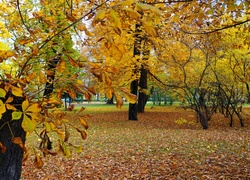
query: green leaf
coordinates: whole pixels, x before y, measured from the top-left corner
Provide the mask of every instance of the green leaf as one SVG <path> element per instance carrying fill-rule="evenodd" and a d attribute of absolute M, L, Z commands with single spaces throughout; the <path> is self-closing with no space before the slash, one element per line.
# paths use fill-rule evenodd
<path fill-rule="evenodd" d="M 0 97 L 5 98 L 6 94 L 6 91 L 4 89 L 0 88 Z"/>
<path fill-rule="evenodd" d="M 59 140 L 60 149 L 63 153 L 65 157 L 70 157 L 71 155 L 71 153 L 69 149 L 63 141 Z"/>
<path fill-rule="evenodd" d="M 22 116 L 23 113 L 19 111 L 14 111 L 12 114 L 12 120 L 20 120 Z"/>

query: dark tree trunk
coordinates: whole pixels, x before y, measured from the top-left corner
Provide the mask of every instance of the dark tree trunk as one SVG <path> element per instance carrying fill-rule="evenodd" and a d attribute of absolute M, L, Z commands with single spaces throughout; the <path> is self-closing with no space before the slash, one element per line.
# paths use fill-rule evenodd
<path fill-rule="evenodd" d="M 22 166 L 22 160 L 24 152 L 19 145 L 12 143 L 12 138 L 15 137 L 20 137 L 24 145 L 25 141 L 25 138 L 26 134 L 21 125 L 22 123 L 22 119 L 18 120 L 12 120 L 12 113 L 13 111 L 6 109 L 7 110 L 2 116 L 0 120 L 0 142 L 6 147 L 6 151 L 3 153 L 1 153 L 1 147 L 0 150 L 0 179 L 3 180 L 19 180 L 21 176 Z M 21 110 L 21 104 L 24 100 L 25 99 L 21 97 L 14 97 L 14 101 L 11 103 L 19 110 Z M 8 98 L 5 98 L 5 100 L 1 99 L 3 102 Z"/>
<path fill-rule="evenodd" d="M 129 103 L 129 120 L 138 120 L 137 113 L 137 103 L 133 104 Z M 137 94 L 138 85 L 138 81 L 136 80 L 134 80 L 131 84 L 130 89 L 132 94 Z"/>
<path fill-rule="evenodd" d="M 145 105 L 146 105 L 148 99 L 148 95 L 144 92 L 142 91 L 143 89 L 147 89 L 147 70 L 142 66 L 141 70 L 141 74 L 139 84 L 139 88 L 142 90 L 139 91 L 138 106 L 138 112 L 144 113 L 145 109 Z"/>
<path fill-rule="evenodd" d="M 139 57 L 141 54 L 141 48 L 142 36 L 141 29 L 142 25 L 141 21 L 137 21 L 136 23 L 135 32 L 134 53 L 135 58 L 137 56 Z M 129 103 L 129 120 L 138 120 L 137 115 L 137 103 L 133 104 Z M 130 92 L 135 95 L 137 96 L 138 88 L 138 80 L 135 80 L 131 82 L 130 88 Z M 134 70 L 133 70 L 135 74 L 138 72 L 138 68 L 135 64 Z M 139 59 L 138 60 L 139 62 Z"/>
<path fill-rule="evenodd" d="M 108 99 L 106 104 L 114 104 L 114 97 L 113 95 L 111 99 Z"/>

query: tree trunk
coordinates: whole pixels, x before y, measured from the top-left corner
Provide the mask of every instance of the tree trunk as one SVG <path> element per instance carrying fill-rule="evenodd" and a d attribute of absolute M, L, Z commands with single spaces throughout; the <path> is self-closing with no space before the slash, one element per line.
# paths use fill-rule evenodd
<path fill-rule="evenodd" d="M 26 134 L 21 125 L 22 123 L 22 119 L 18 120 L 12 120 L 12 113 L 13 111 L 6 109 L 7 110 L 3 115 L 2 113 L 2 117 L 0 120 L 0 142 L 6 147 L 6 151 L 3 153 L 1 153 L 1 147 L 0 150 L 0 179 L 3 180 L 19 180 L 21 177 L 22 164 L 22 160 L 24 152 L 19 145 L 12 143 L 12 138 L 15 137 L 20 137 L 24 145 L 25 141 L 25 138 Z M 21 104 L 24 100 L 24 98 L 14 97 L 14 101 L 12 103 L 17 109 L 21 110 Z M 6 97 L 5 100 L 7 99 Z"/>
<path fill-rule="evenodd" d="M 140 78 L 139 87 L 140 87 L 141 91 L 140 92 L 139 90 L 138 106 L 138 112 L 144 113 L 145 109 L 145 105 L 146 105 L 148 99 L 148 95 L 146 94 L 144 94 L 146 93 L 142 91 L 144 89 L 147 89 L 147 70 L 142 66 L 141 70 L 141 74 Z"/>
<path fill-rule="evenodd" d="M 137 103 L 133 104 L 129 103 L 129 120 L 138 120 L 137 113 Z M 138 82 L 139 81 L 135 80 L 133 81 L 132 82 L 130 88 L 132 94 L 133 94 L 137 95 L 138 83 Z"/>
<path fill-rule="evenodd" d="M 139 57 L 141 53 L 141 45 L 142 39 L 141 28 L 142 24 L 141 21 L 137 21 L 136 23 L 135 32 L 134 51 L 134 57 L 138 56 Z M 137 103 L 133 104 L 129 103 L 129 120 L 138 120 L 137 115 Z M 130 92 L 135 95 L 137 96 L 138 88 L 138 80 L 135 80 L 131 82 L 130 88 Z M 135 74 L 138 72 L 138 68 L 135 64 L 134 70 L 133 70 Z M 139 61 L 139 59 L 136 60 Z"/>
<path fill-rule="evenodd" d="M 114 98 L 114 96 L 112 96 L 112 98 L 107 100 L 107 103 L 105 104 L 114 104 L 113 100 Z"/>

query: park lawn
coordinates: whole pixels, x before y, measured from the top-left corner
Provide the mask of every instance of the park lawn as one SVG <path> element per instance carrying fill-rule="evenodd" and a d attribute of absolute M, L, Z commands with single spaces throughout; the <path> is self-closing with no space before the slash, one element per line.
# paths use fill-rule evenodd
<path fill-rule="evenodd" d="M 88 120 L 89 128 L 87 131 L 88 135 L 87 139 L 83 141 L 80 137 L 78 132 L 74 131 L 70 131 L 71 136 L 69 142 L 83 145 L 83 151 L 79 154 L 73 151 L 71 157 L 66 158 L 61 155 L 43 157 L 44 164 L 43 169 L 38 169 L 34 168 L 32 155 L 23 167 L 22 179 L 114 179 L 206 179 L 241 179 L 245 180 L 250 178 L 250 110 L 246 109 L 245 127 L 241 128 L 238 121 L 234 121 L 234 127 L 229 128 L 229 120 L 217 115 L 212 119 L 208 130 L 203 130 L 201 126 L 197 123 L 193 112 L 189 110 L 184 110 L 177 107 L 161 106 L 146 106 L 146 113 L 138 114 L 139 121 L 128 121 L 127 105 L 118 110 L 112 105 L 107 105 L 85 104 L 86 108 L 85 113 L 91 114 L 91 119 Z M 27 146 L 33 141 L 38 139 L 32 135 L 28 137 Z M 71 121 L 80 127 L 73 114 L 69 114 Z"/>

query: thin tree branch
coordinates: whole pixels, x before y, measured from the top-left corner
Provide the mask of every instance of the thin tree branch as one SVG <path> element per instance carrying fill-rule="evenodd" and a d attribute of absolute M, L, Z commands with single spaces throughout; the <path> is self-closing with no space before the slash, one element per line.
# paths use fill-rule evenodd
<path fill-rule="evenodd" d="M 26 27 L 26 28 L 30 33 L 30 28 L 28 27 L 24 21 L 24 19 L 21 12 L 20 8 L 20 4 L 19 0 L 17 0 L 17 6 L 18 12 L 20 16 L 22 24 Z"/>
<path fill-rule="evenodd" d="M 238 26 L 239 25 L 246 24 L 244 23 L 250 22 L 250 19 L 247 19 L 247 20 L 240 22 L 239 22 L 235 24 L 230 25 L 220 28 L 215 29 L 210 31 L 198 32 L 194 32 L 186 31 L 182 29 L 179 29 L 183 32 L 189 34 L 209 34 L 217 32 L 222 30 L 227 29 Z"/>
<path fill-rule="evenodd" d="M 170 1 L 164 1 L 150 2 L 145 4 L 153 4 L 151 5 L 158 4 L 165 4 L 176 3 L 187 2 L 191 2 L 194 0 L 172 0 L 174 1 L 168 0 Z"/>
<path fill-rule="evenodd" d="M 57 36 L 59 35 L 66 30 L 73 26 L 77 23 L 79 22 L 90 14 L 97 9 L 107 2 L 110 0 L 108 0 L 103 3 L 92 9 L 86 14 L 75 21 L 58 32 L 52 36 L 48 38 L 47 39 L 39 48 L 40 51 L 48 42 L 49 42 Z M 29 62 L 33 57 L 34 56 L 30 56 L 24 64 L 20 72 L 19 73 L 18 77 L 20 77 L 22 74 L 24 70 Z"/>
<path fill-rule="evenodd" d="M 150 75 L 156 80 L 163 85 L 168 87 L 175 88 L 183 88 L 179 86 L 178 85 L 168 84 L 167 84 L 163 82 L 156 76 L 149 71 L 148 70 L 149 75 Z"/>

